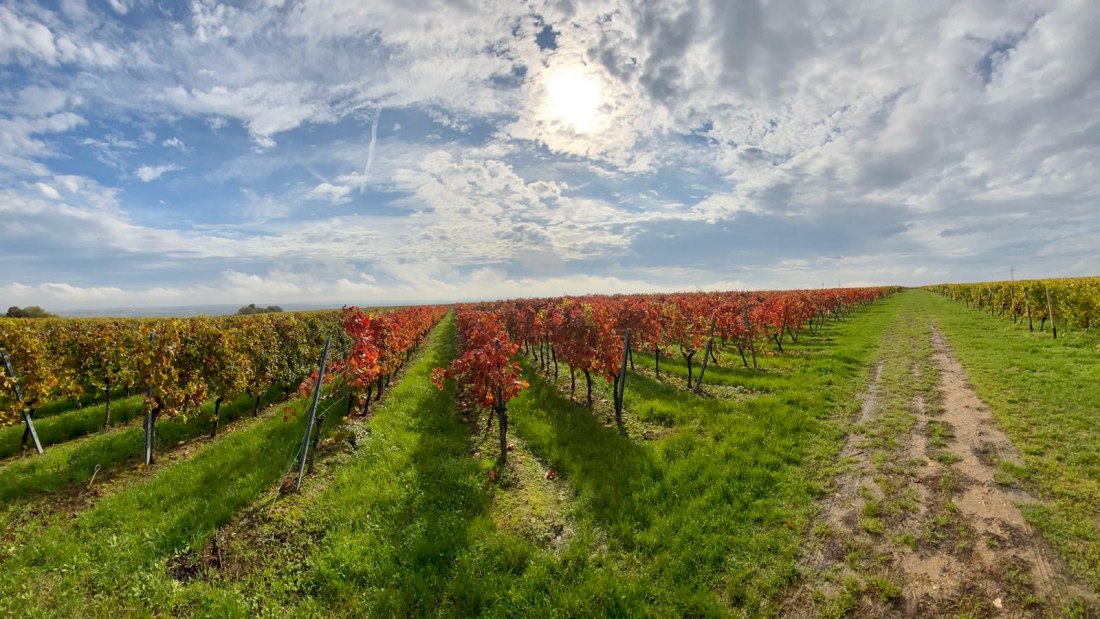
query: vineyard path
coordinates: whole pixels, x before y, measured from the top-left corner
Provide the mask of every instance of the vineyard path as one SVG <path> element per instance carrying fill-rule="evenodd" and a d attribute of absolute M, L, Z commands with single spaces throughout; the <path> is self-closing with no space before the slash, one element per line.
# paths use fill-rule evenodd
<path fill-rule="evenodd" d="M 859 617 L 988 616 L 1021 617 L 1060 615 L 1072 595 L 1083 595 L 1067 578 L 1065 565 L 1038 531 L 1027 522 L 1019 509 L 1038 500 L 1022 489 L 998 483 L 998 461 L 1019 464 L 1021 456 L 975 392 L 941 329 L 925 315 L 902 312 L 896 325 L 885 336 L 881 358 L 870 373 L 870 384 L 862 399 L 862 407 L 840 456 L 843 467 L 823 501 L 800 564 L 801 582 L 790 591 L 782 606 L 784 616 L 811 617 L 845 614 Z"/>

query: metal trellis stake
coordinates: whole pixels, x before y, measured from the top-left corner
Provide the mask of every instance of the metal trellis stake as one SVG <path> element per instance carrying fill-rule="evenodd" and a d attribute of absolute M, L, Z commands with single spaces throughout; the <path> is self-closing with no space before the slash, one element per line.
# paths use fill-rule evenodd
<path fill-rule="evenodd" d="M 145 458 L 145 466 L 151 466 L 153 459 L 153 434 L 155 422 L 154 414 L 155 408 L 155 403 L 152 408 L 147 412 L 144 423 L 145 437 L 145 448 L 144 452 Z M 150 331 L 149 340 L 151 349 L 155 339 L 156 330 Z M 147 391 L 147 397 L 151 402 L 153 398 L 153 389 L 151 385 Z"/>
<path fill-rule="evenodd" d="M 1048 287 L 1044 285 L 1044 290 L 1048 312 L 1048 317 L 1051 323 L 1052 328 L 1053 338 L 1057 340 L 1057 329 L 1051 296 Z"/>
<path fill-rule="evenodd" d="M 24 446 L 27 432 L 31 436 L 38 454 L 42 454 L 44 450 L 41 444 L 32 420 L 30 409 L 24 405 L 22 407 L 22 415 L 26 428 L 24 438 Z M 22 392 L 9 357 L 6 351 L 0 351 L 6 371 L 9 376 L 14 382 L 15 393 L 18 401 L 22 404 L 24 404 L 24 400 Z"/>
<path fill-rule="evenodd" d="M 298 473 L 294 491 L 299 491 L 305 471 L 310 439 L 316 419 L 316 414 L 319 398 L 327 363 L 327 359 L 332 336 L 326 338 L 321 358 L 317 381 L 315 386 L 311 404 L 305 433 L 303 438 L 298 466 Z"/>

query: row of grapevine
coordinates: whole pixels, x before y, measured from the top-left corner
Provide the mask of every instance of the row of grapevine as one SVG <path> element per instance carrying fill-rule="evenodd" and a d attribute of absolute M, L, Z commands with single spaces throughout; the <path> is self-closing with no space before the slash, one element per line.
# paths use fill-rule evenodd
<path fill-rule="evenodd" d="M 105 393 L 106 399 L 104 426 L 110 424 L 110 396 L 122 390 L 146 396 L 146 414 L 151 436 L 157 418 L 192 413 L 207 399 L 214 398 L 214 429 L 222 402 L 247 392 L 257 400 L 272 385 L 297 385 L 315 363 L 322 344 L 328 335 L 341 334 L 339 312 L 305 312 L 209 318 L 167 319 L 0 319 L 0 348 L 9 354 L 24 400 L 20 403 L 14 396 L 15 379 L 5 374 L 0 385 L 0 424 L 16 423 L 21 412 L 61 398 L 76 398 L 85 393 Z"/>
<path fill-rule="evenodd" d="M 441 390 L 445 379 L 454 379 L 457 384 L 457 395 L 465 408 L 483 408 L 490 411 L 490 423 L 493 413 L 497 414 L 500 440 L 500 453 L 502 461 L 507 451 L 507 435 L 508 421 L 506 403 L 528 385 L 522 378 L 522 370 L 514 358 L 520 347 L 510 340 L 500 311 L 482 310 L 460 305 L 456 313 L 456 323 L 460 354 L 446 369 L 438 368 L 434 369 L 430 380 Z"/>
<path fill-rule="evenodd" d="M 688 388 L 700 387 L 708 360 L 718 360 L 714 340 L 736 347 L 746 368 L 751 356 L 754 366 L 761 346 L 773 343 L 781 353 L 785 337 L 795 342 L 804 330 L 814 331 L 827 319 L 837 319 L 896 290 L 892 288 L 852 288 L 773 292 L 738 292 L 566 297 L 516 300 L 458 306 L 461 357 L 448 369 L 435 372 L 437 386 L 447 377 L 456 379 L 460 394 L 470 403 L 495 411 L 501 420 L 506 401 L 525 387 L 512 356 L 521 349 L 536 360 L 539 368 L 557 378 L 559 360 L 568 364 L 572 396 L 575 391 L 577 371 L 585 377 L 588 406 L 592 404 L 592 380 L 602 378 L 612 384 L 616 419 L 621 422 L 627 363 L 633 347 L 653 353 L 659 378 L 661 356 L 678 352 L 688 365 Z M 699 379 L 694 379 L 693 362 L 702 353 Z"/>
<path fill-rule="evenodd" d="M 356 401 L 362 401 L 360 415 L 366 415 L 371 400 L 379 400 L 395 374 L 408 360 L 430 330 L 448 310 L 445 306 L 416 306 L 390 312 L 371 315 L 355 306 L 343 308 L 342 323 L 346 345 L 335 351 L 323 379 L 323 383 L 331 385 L 330 393 L 350 392 L 346 414 L 350 414 Z M 298 388 L 304 395 L 315 388 L 318 372 L 314 371 Z"/>
<path fill-rule="evenodd" d="M 893 290 L 885 287 L 772 292 L 736 292 L 598 296 L 507 301 L 492 305 L 504 313 L 511 337 L 524 345 L 527 350 L 548 351 L 551 362 L 560 357 L 577 370 L 615 382 L 620 370 L 625 332 L 630 329 L 636 347 L 653 353 L 659 378 L 661 356 L 678 352 L 688 365 L 688 388 L 693 386 L 693 361 L 712 337 L 736 347 L 746 368 L 762 346 L 770 342 L 781 352 L 784 337 L 795 341 L 806 328 L 813 331 L 827 318 L 839 318 Z"/>
<path fill-rule="evenodd" d="M 326 347 L 320 367 L 301 383 L 299 388 L 302 395 L 314 394 L 306 426 L 306 432 L 298 456 L 298 471 L 294 489 L 300 488 L 304 472 L 313 470 L 313 459 L 327 415 L 345 398 L 347 406 L 343 417 L 351 417 L 356 401 L 362 400 L 361 416 L 367 414 L 373 391 L 377 387 L 375 400 L 381 399 L 385 388 L 396 374 L 411 357 L 431 329 L 448 310 L 442 306 L 416 306 L 388 313 L 369 315 L 357 307 L 344 307 L 342 315 L 343 330 L 346 337 L 346 346 L 336 348 Z M 318 406 L 322 399 L 328 402 L 320 412 Z M 289 489 L 290 479 L 284 481 L 284 488 Z M 287 407 L 285 413 L 290 414 L 291 408 Z M 328 385 L 327 393 L 321 388 Z"/>
<path fill-rule="evenodd" d="M 1061 321 L 1064 332 L 1070 325 L 1086 329 L 1100 321 L 1100 277 L 1074 278 L 932 285 L 925 288 L 955 301 L 977 309 L 988 311 L 993 315 L 1010 316 L 1013 321 L 1027 320 L 1030 329 L 1034 330 L 1037 322 L 1040 330 L 1045 330 L 1047 323 L 1051 324 L 1053 336 L 1057 337 L 1057 322 Z"/>

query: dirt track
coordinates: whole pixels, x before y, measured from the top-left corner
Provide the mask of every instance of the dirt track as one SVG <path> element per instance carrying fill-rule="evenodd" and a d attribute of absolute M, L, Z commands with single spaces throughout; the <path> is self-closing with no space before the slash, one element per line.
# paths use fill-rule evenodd
<path fill-rule="evenodd" d="M 843 468 L 822 502 L 817 523 L 813 526 L 801 564 L 802 581 L 791 590 L 781 609 L 785 616 L 927 617 L 932 616 L 1024 617 L 1064 616 L 1069 599 L 1085 595 L 1069 586 L 1063 565 L 1040 534 L 1027 523 L 1019 508 L 1037 500 L 1021 490 L 997 483 L 998 461 L 1019 463 L 1019 454 L 974 391 L 940 329 L 912 315 L 887 334 L 882 360 L 875 367 L 859 416 L 840 455 Z"/>

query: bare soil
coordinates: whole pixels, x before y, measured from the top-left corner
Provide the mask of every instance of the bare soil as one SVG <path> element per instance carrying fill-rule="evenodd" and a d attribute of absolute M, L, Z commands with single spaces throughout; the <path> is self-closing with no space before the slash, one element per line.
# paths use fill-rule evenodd
<path fill-rule="evenodd" d="M 823 499 L 801 562 L 802 580 L 790 590 L 780 609 L 784 616 L 924 617 L 941 616 L 1006 617 L 1061 617 L 1085 600 L 1085 613 L 1096 612 L 1096 603 L 1069 581 L 1064 564 L 1041 535 L 1024 519 L 1020 508 L 1038 500 L 1022 490 L 1001 485 L 995 480 L 998 462 L 1020 463 L 1022 458 L 968 382 L 966 374 L 939 328 L 930 324 L 931 357 L 914 358 L 908 381 L 917 386 L 923 371 L 933 370 L 939 375 L 931 398 L 917 388 L 904 409 L 912 415 L 909 433 L 886 448 L 870 439 L 885 421 L 882 402 L 898 397 L 904 387 L 882 384 L 883 361 L 876 366 L 858 419 L 841 453 L 843 472 L 834 480 L 833 491 Z"/>

